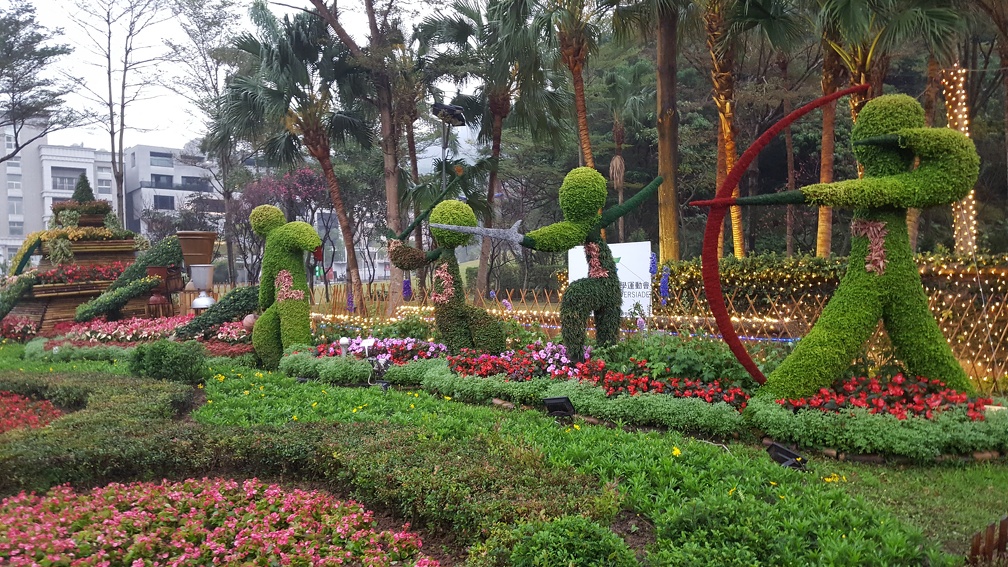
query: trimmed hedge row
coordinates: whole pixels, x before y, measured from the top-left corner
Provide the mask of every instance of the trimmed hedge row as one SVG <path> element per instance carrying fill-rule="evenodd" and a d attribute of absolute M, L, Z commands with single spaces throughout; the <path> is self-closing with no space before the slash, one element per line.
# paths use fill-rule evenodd
<path fill-rule="evenodd" d="M 278 370 L 285 375 L 301 379 L 322 381 L 334 385 L 347 385 L 367 383 L 372 374 L 372 367 L 369 362 L 353 357 L 316 357 L 309 352 L 298 352 L 282 358 Z"/>

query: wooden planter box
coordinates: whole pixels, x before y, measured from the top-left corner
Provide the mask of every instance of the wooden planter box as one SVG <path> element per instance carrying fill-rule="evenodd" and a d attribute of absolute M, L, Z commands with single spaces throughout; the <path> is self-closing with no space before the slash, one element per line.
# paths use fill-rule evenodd
<path fill-rule="evenodd" d="M 73 263 L 80 265 L 104 265 L 116 262 L 121 262 L 128 265 L 135 261 L 136 247 L 134 240 L 82 241 L 70 242 L 74 257 Z M 47 244 L 42 245 L 43 259 L 39 266 L 43 268 L 53 265 L 49 260 L 49 250 Z"/>
<path fill-rule="evenodd" d="M 82 214 L 78 222 L 78 226 L 83 227 L 103 227 L 105 224 L 105 215 L 97 214 Z"/>
<path fill-rule="evenodd" d="M 32 287 L 31 296 L 35 298 L 54 297 L 95 296 L 99 295 L 105 291 L 113 281 L 110 280 L 95 281 L 74 283 L 40 284 Z"/>

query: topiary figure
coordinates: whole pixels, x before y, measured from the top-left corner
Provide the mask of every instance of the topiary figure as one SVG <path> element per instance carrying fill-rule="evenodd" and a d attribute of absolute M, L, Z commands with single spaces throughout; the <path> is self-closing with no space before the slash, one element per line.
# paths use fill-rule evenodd
<path fill-rule="evenodd" d="M 263 312 L 253 327 L 252 342 L 257 354 L 267 369 L 276 369 L 286 347 L 296 344 L 311 344 L 310 312 L 307 279 L 304 260 L 304 252 L 314 250 L 321 246 L 321 239 L 313 227 L 305 222 L 286 222 L 283 214 L 276 206 L 262 205 L 251 211 L 250 220 L 253 230 L 265 240 L 259 288 L 259 308 Z"/>
<path fill-rule="evenodd" d="M 71 200 L 75 201 L 79 203 L 91 202 L 96 200 L 88 179 L 84 173 L 81 173 L 76 183 L 74 191 Z"/>
<path fill-rule="evenodd" d="M 949 388 L 972 393 L 973 388 L 931 313 L 909 242 L 906 223 L 907 209 L 951 204 L 965 197 L 977 180 L 980 162 L 972 140 L 951 128 L 924 128 L 924 112 L 917 100 L 905 95 L 885 95 L 866 103 L 852 131 L 853 150 L 864 171 L 864 178 L 808 186 L 796 191 L 732 200 L 740 204 L 804 203 L 853 209 L 851 252 L 847 271 L 815 325 L 798 344 L 790 356 L 769 375 L 761 393 L 779 398 L 795 398 L 811 395 L 840 377 L 882 320 L 897 354 L 912 375 L 942 380 Z"/>
<path fill-rule="evenodd" d="M 435 323 L 443 341 L 451 353 L 457 354 L 464 348 L 500 354 L 505 348 L 506 344 L 501 322 L 482 309 L 466 304 L 462 280 L 455 252 L 456 247 L 468 244 L 472 236 L 449 230 L 431 228 L 431 233 L 438 248 L 425 253 L 402 243 L 427 215 L 422 215 L 401 235 L 390 235 L 389 252 L 391 262 L 402 270 L 416 270 L 430 263 L 434 264 L 434 282 L 431 298 L 434 304 Z M 437 204 L 429 213 L 432 223 L 475 227 L 478 221 L 472 209 L 468 204 L 455 200 L 446 200 Z"/>
<path fill-rule="evenodd" d="M 661 178 L 656 179 L 623 204 L 603 212 L 607 191 L 605 178 L 592 168 L 582 167 L 569 171 L 559 190 L 559 202 L 565 220 L 531 231 L 526 236 L 517 232 L 518 222 L 510 229 L 471 228 L 431 222 L 432 230 L 443 229 L 507 240 L 535 250 L 561 252 L 583 243 L 589 268 L 588 277 L 574 282 L 569 285 L 561 301 L 561 335 L 569 357 L 577 361 L 583 361 L 588 319 L 594 313 L 597 344 L 602 345 L 612 344 L 618 339 L 621 316 L 622 294 L 614 258 L 602 235 L 602 230 L 630 211 L 636 208 L 656 192 L 661 183 Z"/>

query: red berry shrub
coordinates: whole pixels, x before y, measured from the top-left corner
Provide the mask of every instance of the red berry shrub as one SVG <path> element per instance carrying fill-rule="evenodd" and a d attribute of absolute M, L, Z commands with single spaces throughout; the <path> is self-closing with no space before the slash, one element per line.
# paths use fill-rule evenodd
<path fill-rule="evenodd" d="M 36 428 L 45 426 L 63 414 L 47 400 L 36 401 L 10 392 L 0 392 L 0 433 L 23 427 Z"/>
<path fill-rule="evenodd" d="M 923 417 L 929 419 L 939 412 L 959 408 L 964 408 L 971 420 L 979 421 L 984 419 L 985 405 L 991 403 L 991 398 L 974 398 L 946 387 L 940 380 L 923 378 L 907 378 L 901 372 L 889 378 L 853 377 L 834 383 L 830 388 L 823 388 L 812 397 L 789 400 L 776 400 L 780 405 L 793 410 L 809 408 L 827 412 L 839 412 L 855 408 L 863 408 L 872 413 L 889 413 L 902 420 L 910 416 Z"/>

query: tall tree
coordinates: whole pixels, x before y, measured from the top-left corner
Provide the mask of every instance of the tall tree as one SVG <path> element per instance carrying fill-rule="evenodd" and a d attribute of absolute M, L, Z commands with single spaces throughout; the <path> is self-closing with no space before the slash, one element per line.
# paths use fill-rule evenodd
<path fill-rule="evenodd" d="M 321 165 L 346 248 L 348 277 L 357 309 L 363 308 L 364 299 L 353 238 L 353 224 L 332 165 L 331 154 L 333 143 L 342 143 L 351 137 L 362 145 L 370 145 L 370 131 L 361 121 L 344 112 L 341 103 L 339 87 L 354 84 L 354 76 L 362 72 L 347 62 L 349 52 L 340 44 L 332 40 L 324 23 L 312 14 L 303 13 L 280 21 L 270 12 L 263 0 L 256 0 L 249 13 L 258 30 L 258 35 L 244 34 L 237 38 L 236 47 L 249 55 L 252 63 L 250 73 L 233 77 L 228 83 L 224 125 L 241 138 L 253 138 L 266 133 L 270 135 L 264 145 L 264 154 L 275 162 L 292 166 L 303 160 L 301 149 L 305 149 Z"/>
<path fill-rule="evenodd" d="M 615 7 L 613 15 L 613 26 L 616 36 L 624 41 L 635 33 L 655 40 L 657 93 L 656 100 L 656 126 L 658 138 L 658 173 L 663 180 L 658 193 L 659 232 L 659 255 L 662 262 L 680 259 L 680 216 L 677 191 L 677 175 L 679 132 L 679 118 L 677 106 L 677 67 L 680 20 L 687 0 L 612 0 Z"/>
<path fill-rule="evenodd" d="M 49 75 L 54 63 L 72 51 L 67 45 L 53 43 L 59 36 L 59 31 L 50 31 L 39 24 L 36 20 L 34 7 L 26 0 L 16 0 L 0 12 L 0 110 L 0 133 L 12 130 L 13 145 L 0 150 L 0 163 L 13 158 L 26 146 L 56 131 L 76 124 L 80 118 L 78 114 L 66 107 L 63 98 L 69 91 L 69 87 L 53 79 Z"/>
<path fill-rule="evenodd" d="M 366 70 L 373 94 L 368 99 L 378 113 L 380 126 L 380 143 L 382 148 L 386 202 L 386 223 L 388 228 L 397 234 L 401 229 L 399 199 L 398 126 L 395 122 L 394 101 L 390 66 L 391 40 L 402 36 L 396 28 L 398 24 L 395 20 L 397 5 L 396 0 L 386 0 L 378 6 L 374 0 L 364 0 L 364 10 L 367 21 L 367 44 L 361 45 L 346 31 L 334 1 L 331 8 L 322 0 L 310 0 L 318 13 L 333 30 L 339 43 L 347 49 L 354 58 L 356 63 Z M 390 316 L 402 303 L 403 271 L 392 265 L 390 272 L 390 295 L 388 309 Z"/>
<path fill-rule="evenodd" d="M 77 6 L 81 15 L 75 20 L 88 37 L 89 49 L 97 59 L 90 63 L 101 69 L 105 78 L 101 85 L 85 82 L 81 83 L 81 93 L 100 109 L 102 127 L 109 134 L 112 172 L 116 184 L 117 206 L 123 227 L 127 225 L 124 185 L 124 136 L 128 125 L 126 113 L 133 103 L 146 97 L 155 80 L 148 75 L 163 59 L 163 50 L 152 41 L 154 29 L 165 17 L 163 0 L 78 0 Z"/>
<path fill-rule="evenodd" d="M 240 23 L 237 0 L 171 0 L 170 7 L 175 20 L 181 26 L 186 40 L 165 39 L 169 52 L 168 57 L 180 71 L 168 77 L 167 87 L 185 97 L 200 111 L 208 131 L 213 130 L 214 122 L 223 115 L 224 93 L 227 79 L 238 71 L 242 59 L 241 52 L 233 47 L 234 34 Z M 229 216 L 234 209 L 230 204 L 234 197 L 236 186 L 232 170 L 242 162 L 237 153 L 237 140 L 231 135 L 219 139 L 207 138 L 204 142 L 204 149 L 217 166 L 211 170 L 217 178 L 225 205 L 224 239 L 227 250 L 229 279 L 234 285 L 237 275 L 235 263 L 234 236 L 231 231 L 233 223 Z"/>
<path fill-rule="evenodd" d="M 645 60 L 640 60 L 635 63 L 606 73 L 603 78 L 605 89 L 605 98 L 604 103 L 613 121 L 612 132 L 614 147 L 614 153 L 609 166 L 609 176 L 617 195 L 618 203 L 622 204 L 624 200 L 625 176 L 626 165 L 623 156 L 623 149 L 626 139 L 626 127 L 628 122 L 634 124 L 644 113 L 644 107 L 654 99 L 655 91 L 642 88 L 644 77 L 654 72 L 653 66 Z M 625 242 L 625 229 L 624 220 L 621 216 L 618 222 L 618 236 L 620 242 Z"/>
<path fill-rule="evenodd" d="M 892 50 L 910 41 L 922 41 L 928 51 L 945 58 L 952 51 L 964 21 L 951 2 L 944 0 L 821 0 L 818 21 L 827 49 L 827 57 L 837 56 L 835 60 L 824 61 L 823 91 L 827 94 L 827 66 L 839 62 L 840 68 L 847 72 L 850 86 L 868 84 L 869 91 L 855 94 L 850 97 L 851 118 L 855 121 L 860 110 L 868 100 L 882 94 L 882 84 L 888 69 Z M 820 207 L 819 237 L 817 241 L 817 255 L 826 256 L 830 253 L 831 216 L 827 219 Z M 825 174 L 826 136 L 826 112 L 824 109 L 823 150 L 824 161 L 822 174 Z M 828 86 L 835 92 L 836 86 L 831 82 Z M 832 135 L 832 123 L 829 130 Z"/>
<path fill-rule="evenodd" d="M 1001 64 L 1001 76 L 1003 88 L 1003 105 L 1006 176 L 1008 179 L 1008 4 L 1003 0 L 971 0 L 975 7 L 992 22 L 997 31 L 997 42 L 998 52 Z"/>
<path fill-rule="evenodd" d="M 501 154 L 501 141 L 505 120 L 520 129 L 529 129 L 536 138 L 557 134 L 558 129 L 550 125 L 563 113 L 565 99 L 547 68 L 547 62 L 535 35 L 526 28 L 506 29 L 502 26 L 506 5 L 500 0 L 456 0 L 445 13 L 427 18 L 418 29 L 420 41 L 431 48 L 431 66 L 444 72 L 458 83 L 468 80 L 477 81 L 474 94 L 461 94 L 453 101 L 466 109 L 468 118 L 479 126 L 478 141 L 490 144 L 490 159 L 486 197 L 489 213 L 482 221 L 487 228 L 494 227 L 494 199 L 500 188 L 498 181 L 498 164 Z M 486 295 L 489 279 L 490 238 L 483 238 L 476 287 L 478 295 Z"/>

